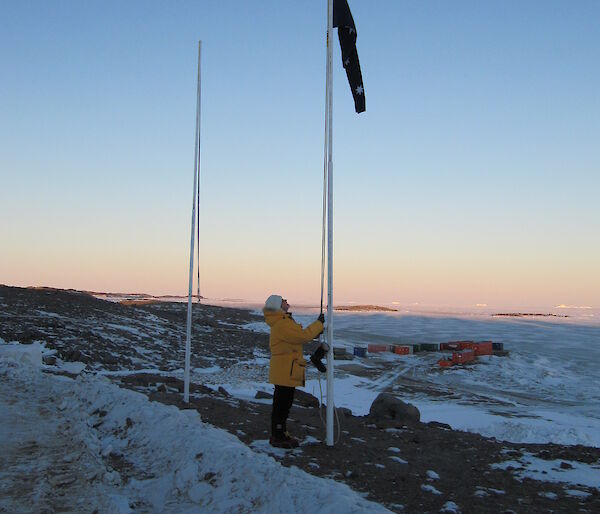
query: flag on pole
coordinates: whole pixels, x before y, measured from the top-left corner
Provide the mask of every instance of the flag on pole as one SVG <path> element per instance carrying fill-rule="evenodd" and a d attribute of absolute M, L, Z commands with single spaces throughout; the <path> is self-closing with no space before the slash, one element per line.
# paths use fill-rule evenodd
<path fill-rule="evenodd" d="M 342 59 L 354 100 L 356 113 L 360 113 L 366 111 L 364 88 L 358 55 L 356 47 L 357 34 L 355 25 L 347 0 L 334 0 L 333 7 L 333 27 L 338 27 L 338 34 L 342 55 Z"/>

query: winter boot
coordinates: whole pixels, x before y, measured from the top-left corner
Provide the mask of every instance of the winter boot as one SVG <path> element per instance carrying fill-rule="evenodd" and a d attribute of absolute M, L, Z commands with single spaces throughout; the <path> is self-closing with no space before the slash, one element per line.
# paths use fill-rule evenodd
<path fill-rule="evenodd" d="M 269 441 L 271 446 L 286 449 L 292 449 L 298 447 L 299 445 L 298 441 L 295 438 L 291 437 L 287 431 L 284 431 L 283 425 L 277 425 L 273 431 L 273 433 Z"/>
<path fill-rule="evenodd" d="M 314 365 L 320 372 L 325 373 L 326 371 L 326 367 L 321 361 L 325 355 L 325 349 L 320 345 L 311 356 L 310 359 Z"/>
<path fill-rule="evenodd" d="M 291 444 L 293 448 L 295 448 L 299 447 L 299 441 L 295 438 L 289 434 L 290 433 L 286 431 L 284 434 L 284 436 L 289 443 L 290 444 Z"/>

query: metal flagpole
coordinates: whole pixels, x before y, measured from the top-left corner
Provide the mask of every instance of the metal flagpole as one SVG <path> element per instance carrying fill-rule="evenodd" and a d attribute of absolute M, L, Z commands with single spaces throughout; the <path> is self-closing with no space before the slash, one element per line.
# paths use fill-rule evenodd
<path fill-rule="evenodd" d="M 329 346 L 327 357 L 327 400 L 326 423 L 326 444 L 332 447 L 334 443 L 334 430 L 333 423 L 334 411 L 333 366 L 334 362 L 333 355 L 333 177 L 332 154 L 332 83 L 333 79 L 332 66 L 333 26 L 333 0 L 328 0 L 327 56 L 327 68 L 326 89 L 327 93 L 326 126 L 328 131 L 327 158 L 327 175 L 328 191 L 327 204 L 328 254 L 328 270 L 327 277 L 328 281 L 327 312 L 327 342 Z"/>
<path fill-rule="evenodd" d="M 193 274 L 196 213 L 197 186 L 198 188 L 199 174 L 200 127 L 201 79 L 201 40 L 198 43 L 198 65 L 197 88 L 197 101 L 196 120 L 195 143 L 194 175 L 193 196 L 193 205 L 191 223 L 190 257 L 189 270 L 189 285 L 188 296 L 187 319 L 184 376 L 184 402 L 189 403 L 190 364 L 191 344 L 192 308 Z"/>

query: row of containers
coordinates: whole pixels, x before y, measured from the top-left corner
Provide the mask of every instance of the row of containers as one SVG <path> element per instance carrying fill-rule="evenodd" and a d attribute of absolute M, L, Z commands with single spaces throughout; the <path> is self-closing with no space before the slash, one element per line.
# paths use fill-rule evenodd
<path fill-rule="evenodd" d="M 444 343 L 420 343 L 397 345 L 370 344 L 367 346 L 354 346 L 354 355 L 360 357 L 366 357 L 368 353 L 376 353 L 391 352 L 398 355 L 407 355 L 420 352 L 452 352 L 451 356 L 437 361 L 442 368 L 474 361 L 476 357 L 486 355 L 507 355 L 503 343 L 499 343 L 490 341 L 452 341 Z"/>

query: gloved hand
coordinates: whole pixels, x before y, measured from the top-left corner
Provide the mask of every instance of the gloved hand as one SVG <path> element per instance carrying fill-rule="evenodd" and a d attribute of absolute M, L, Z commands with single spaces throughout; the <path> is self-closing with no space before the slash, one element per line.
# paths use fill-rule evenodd
<path fill-rule="evenodd" d="M 320 313 L 319 318 L 318 316 L 318 321 L 320 321 L 322 323 L 326 322 L 325 321 L 325 317 L 324 313 Z"/>
<path fill-rule="evenodd" d="M 310 359 L 311 361 L 320 372 L 324 373 L 327 369 L 325 365 L 321 361 L 325 356 L 325 350 L 321 344 L 311 356 Z"/>

